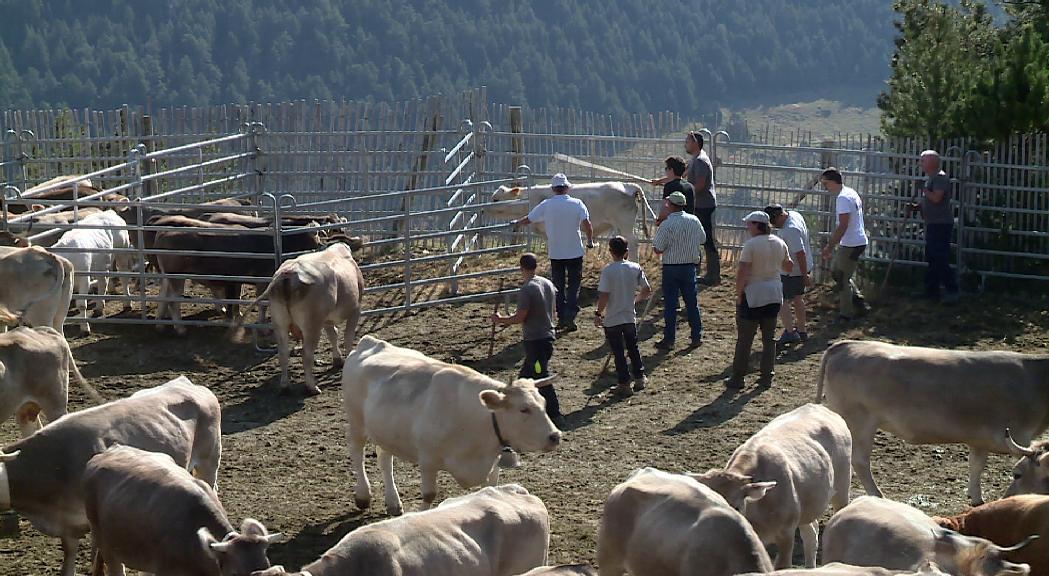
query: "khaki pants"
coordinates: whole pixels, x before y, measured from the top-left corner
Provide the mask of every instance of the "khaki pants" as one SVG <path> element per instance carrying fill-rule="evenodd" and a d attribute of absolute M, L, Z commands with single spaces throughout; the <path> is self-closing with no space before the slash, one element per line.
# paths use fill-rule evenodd
<path fill-rule="evenodd" d="M 835 283 L 835 290 L 838 296 L 839 308 L 839 314 L 850 318 L 855 316 L 855 303 L 863 300 L 863 296 L 853 282 L 852 278 L 858 265 L 859 259 L 866 247 L 867 246 L 849 247 L 839 246 L 834 255 L 832 263 L 832 277 Z"/>

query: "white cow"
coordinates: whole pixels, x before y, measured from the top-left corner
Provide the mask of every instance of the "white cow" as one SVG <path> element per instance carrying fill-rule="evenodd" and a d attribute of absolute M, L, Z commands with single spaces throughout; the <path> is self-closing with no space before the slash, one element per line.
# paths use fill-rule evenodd
<path fill-rule="evenodd" d="M 780 570 L 770 573 L 770 576 L 948 576 L 948 574 L 940 570 L 934 562 L 924 562 L 916 571 L 906 570 L 889 570 L 884 568 L 872 566 L 856 566 L 839 563 L 829 563 L 814 569 L 790 569 Z"/>
<path fill-rule="evenodd" d="M 409 514 L 364 526 L 349 533 L 319 559 L 303 567 L 295 576 L 513 576 L 545 563 L 548 555 L 549 531 L 548 511 L 540 499 L 530 494 L 521 486 L 510 484 L 496 487 L 487 487 L 471 494 L 448 499 L 433 509 Z M 252 576 L 274 576 L 286 574 L 283 567 L 275 567 Z"/>
<path fill-rule="evenodd" d="M 132 247 L 124 219 L 111 209 L 88 217 L 79 222 L 78 226 L 106 226 L 110 229 L 90 228 L 77 228 L 69 230 L 52 246 L 52 250 L 59 251 L 72 263 L 75 271 L 74 284 L 77 294 L 87 295 L 91 285 L 95 283 L 97 293 L 102 297 L 101 308 L 104 312 L 105 297 L 108 293 L 110 280 L 106 273 L 113 270 L 132 271 L 134 259 L 130 253 L 115 253 L 111 250 L 127 250 Z M 86 298 L 78 298 L 77 303 L 81 316 L 80 328 L 83 334 L 90 334 L 90 326 L 87 321 L 89 315 Z M 130 279 L 124 279 L 123 283 L 125 295 L 130 298 Z M 131 303 L 128 298 L 124 303 L 124 310 L 130 309 Z"/>
<path fill-rule="evenodd" d="M 656 217 L 642 188 L 636 184 L 620 182 L 597 182 L 572 185 L 568 194 L 582 201 L 587 208 L 595 236 L 614 230 L 628 241 L 628 250 L 634 258 L 638 258 L 638 240 L 635 233 L 636 218 L 640 209 L 644 230 L 648 234 L 647 221 L 649 217 L 654 221 Z M 491 217 L 505 219 L 517 219 L 526 215 L 530 209 L 554 195 L 552 188 L 546 184 L 527 188 L 503 186 L 499 187 L 492 195 L 492 202 L 508 202 L 506 206 L 490 206 L 485 208 L 485 213 Z M 528 199 L 529 206 L 512 204 L 508 201 Z M 533 223 L 537 230 L 541 232 L 545 229 L 541 223 Z"/>
<path fill-rule="evenodd" d="M 776 569 L 791 567 L 795 529 L 800 529 L 807 568 L 815 567 L 818 541 L 819 519 L 831 503 L 836 511 L 848 504 L 851 475 L 850 462 L 852 443 L 848 427 L 839 415 L 820 405 L 807 404 L 776 418 L 735 450 L 725 468 L 713 470 L 692 477 L 715 490 L 746 517 L 764 543 L 777 545 Z"/>
<path fill-rule="evenodd" d="M 874 341 L 843 341 L 833 344 L 824 354 L 819 373 L 816 398 L 841 415 L 849 426 L 853 439 L 853 467 L 868 494 L 882 496 L 871 474 L 870 459 L 876 430 L 882 429 L 912 444 L 965 444 L 970 448 L 968 495 L 973 506 L 982 502 L 980 479 L 989 452 L 1006 453 L 1017 452 L 1005 433 L 1008 427 L 1018 442 L 1028 443 L 1049 428 L 1049 356 L 999 352 L 947 350 L 896 345 Z"/>
<path fill-rule="evenodd" d="M 988 540 L 959 534 L 941 527 L 921 511 L 908 505 L 877 497 L 862 496 L 835 514 L 826 524 L 823 536 L 823 562 L 838 562 L 858 566 L 878 566 L 892 570 L 912 570 L 928 561 L 935 561 L 946 573 L 971 576 L 1027 575 L 1031 569 L 1028 565 L 1009 562 L 1005 558 L 1008 553 L 1024 547 L 1037 537 L 1029 538 L 1017 545 L 1007 548 L 998 546 Z"/>
<path fill-rule="evenodd" d="M 61 539 L 64 556 L 61 576 L 74 576 L 78 541 L 90 528 L 84 505 L 83 473 L 89 460 L 110 446 L 118 444 L 166 454 L 211 486 L 216 486 L 221 450 L 221 410 L 217 399 L 209 389 L 193 384 L 183 376 L 157 387 L 140 391 L 127 398 L 68 414 L 28 437 L 0 450 L 0 513 L 12 508 L 44 534 Z"/>
<path fill-rule="evenodd" d="M 570 565 L 546 566 L 534 569 L 520 576 L 598 576 L 597 571 L 587 564 L 574 564 Z"/>
<path fill-rule="evenodd" d="M 651 468 L 636 470 L 625 482 L 613 489 L 606 502 L 598 536 L 597 560 L 600 576 L 622 576 L 626 570 L 633 576 L 684 576 L 701 573 L 712 576 L 727 576 L 747 572 L 771 572 L 772 564 L 759 538 L 745 518 L 712 489 L 685 475 L 672 474 Z"/>
<path fill-rule="evenodd" d="M 23 322 L 31 326 L 50 326 L 61 334 L 64 321 L 67 315 L 73 290 L 73 264 L 68 260 L 38 247 L 0 247 L 0 306 L 19 318 L 16 322 L 0 321 L 0 332 L 9 323 Z"/>
<path fill-rule="evenodd" d="M 560 445 L 561 434 L 546 414 L 544 400 L 535 387 L 544 383 L 522 378 L 507 385 L 464 366 L 440 362 L 414 350 L 399 347 L 366 335 L 346 359 L 342 380 L 343 403 L 348 419 L 347 435 L 353 467 L 356 473 L 355 502 L 360 509 L 368 508 L 372 499 L 364 464 L 364 446 L 370 438 L 376 445 L 383 474 L 386 506 L 390 514 L 400 514 L 403 508 L 393 477 L 394 456 L 419 464 L 423 509 L 430 508 L 437 496 L 437 471 L 446 470 L 464 488 L 497 483 L 499 475 L 497 462 L 504 447 L 522 452 L 554 450 Z"/>
<path fill-rule="evenodd" d="M 350 246 L 339 241 L 321 251 L 301 255 L 282 264 L 267 287 L 233 325 L 236 331 L 248 311 L 269 297 L 269 310 L 277 339 L 281 371 L 281 387 L 288 386 L 288 367 L 291 347 L 289 333 L 299 332 L 303 339 L 303 364 L 306 388 L 309 394 L 320 394 L 314 375 L 314 355 L 323 329 L 332 347 L 333 366 L 337 368 L 343 366 L 344 356 L 338 342 L 336 323 L 345 322 L 345 347 L 351 349 L 356 338 L 356 329 L 359 322 L 364 291 L 364 281 L 360 268 L 354 259 Z"/>

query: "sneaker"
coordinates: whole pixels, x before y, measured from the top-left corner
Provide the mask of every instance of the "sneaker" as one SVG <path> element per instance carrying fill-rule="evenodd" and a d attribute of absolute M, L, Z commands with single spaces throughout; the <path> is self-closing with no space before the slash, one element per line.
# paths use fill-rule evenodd
<path fill-rule="evenodd" d="M 758 386 L 771 386 L 772 382 L 775 372 L 767 374 L 762 374 L 757 381 Z"/>
<path fill-rule="evenodd" d="M 568 323 L 560 326 L 557 330 L 562 333 L 568 333 L 577 331 L 577 326 L 573 323 Z"/>
<path fill-rule="evenodd" d="M 785 330 L 778 340 L 779 344 L 783 345 L 795 343 L 801 341 L 802 339 L 798 332 L 793 330 L 791 331 L 787 331 Z"/>
<path fill-rule="evenodd" d="M 613 393 L 615 396 L 622 397 L 629 397 L 633 395 L 633 391 L 630 386 L 630 382 L 621 382 L 614 388 Z"/>
<path fill-rule="evenodd" d="M 701 335 L 699 338 L 694 339 L 690 340 L 690 348 L 693 348 L 701 346 L 703 342 L 703 339 Z"/>
<path fill-rule="evenodd" d="M 642 377 L 634 380 L 633 389 L 634 392 L 639 392 L 645 389 L 649 381 L 648 377 L 643 375 Z"/>
<path fill-rule="evenodd" d="M 664 339 L 655 343 L 654 347 L 659 350 L 672 350 L 674 347 L 674 342 Z"/>
<path fill-rule="evenodd" d="M 744 383 L 742 379 L 734 377 L 730 377 L 724 380 L 724 384 L 726 388 L 733 389 L 739 389 L 743 388 Z"/>

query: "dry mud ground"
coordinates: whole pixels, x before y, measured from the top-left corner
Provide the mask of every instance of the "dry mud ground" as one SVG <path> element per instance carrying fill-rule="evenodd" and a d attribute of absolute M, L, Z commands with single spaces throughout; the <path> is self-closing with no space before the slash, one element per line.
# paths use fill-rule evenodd
<path fill-rule="evenodd" d="M 954 309 L 916 304 L 900 294 L 886 294 L 870 316 L 851 326 L 832 326 L 822 289 L 808 297 L 815 314 L 807 345 L 781 354 L 773 386 L 757 389 L 752 374 L 742 392 L 727 392 L 721 383 L 731 358 L 735 335 L 731 303 L 731 280 L 701 295 L 706 341 L 699 349 L 657 354 L 653 347 L 662 324 L 658 311 L 642 330 L 642 350 L 653 382 L 646 392 L 622 401 L 605 394 L 614 380 L 610 372 L 598 377 L 606 353 L 601 332 L 591 325 L 596 269 L 592 267 L 585 278 L 580 331 L 558 340 L 552 368 L 563 377 L 557 387 L 567 418 L 566 442 L 557 453 L 524 455 L 524 467 L 504 473 L 504 481 L 521 483 L 544 500 L 552 518 L 551 562 L 594 561 L 596 534 L 603 502 L 611 488 L 639 466 L 654 466 L 673 471 L 701 471 L 726 462 L 733 449 L 772 418 L 812 399 L 820 354 L 835 338 L 854 337 L 928 346 L 1046 352 L 1049 342 L 1049 302 L 1044 295 L 1019 296 L 991 293 L 971 297 Z M 111 400 L 182 374 L 213 389 L 223 403 L 223 458 L 218 491 L 234 523 L 252 515 L 289 538 L 271 549 L 271 560 L 293 569 L 313 560 L 355 527 L 386 518 L 374 452 L 368 455 L 375 499 L 370 511 L 355 508 L 338 390 L 339 372 L 321 370 L 321 396 L 305 399 L 280 395 L 274 383 L 278 375 L 275 356 L 258 354 L 251 345 L 230 344 L 220 329 L 199 328 L 183 338 L 146 327 L 98 327 L 90 337 L 71 337 L 72 348 L 85 376 Z M 491 304 L 473 304 L 365 319 L 362 331 L 445 360 L 467 364 L 504 381 L 515 372 L 522 353 L 517 328 L 500 330 L 493 359 L 486 359 Z M 874 460 L 875 474 L 887 496 L 915 504 L 930 513 L 952 513 L 965 509 L 966 453 L 960 446 L 906 446 L 886 434 L 878 438 Z M 21 538 L 0 540 L 0 575 L 57 575 L 61 559 L 59 541 L 42 536 L 21 520 Z M 993 456 L 983 480 L 987 498 L 999 497 L 1010 480 L 1011 457 Z M 399 462 L 396 466 L 402 496 L 409 511 L 419 506 L 418 476 L 413 464 Z M 0 423 L 0 446 L 17 437 L 13 422 Z M 71 411 L 88 405 L 82 391 L 72 385 Z M 77 568 L 82 574 L 88 567 L 88 539 L 83 540 Z M 442 497 L 464 492 L 441 475 Z M 301 381 L 301 360 L 293 358 L 293 377 Z M 329 367 L 330 355 L 325 342 L 319 360 Z"/>

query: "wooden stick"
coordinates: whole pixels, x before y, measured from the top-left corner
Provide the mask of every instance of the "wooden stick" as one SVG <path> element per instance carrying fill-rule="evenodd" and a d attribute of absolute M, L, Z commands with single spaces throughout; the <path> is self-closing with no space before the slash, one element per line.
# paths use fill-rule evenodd
<path fill-rule="evenodd" d="M 553 157 L 558 160 L 584 167 L 616 175 L 625 177 L 642 182 L 646 184 L 651 184 L 652 178 L 646 178 L 609 167 L 589 162 L 575 157 L 560 153 L 555 153 Z"/>
<path fill-rule="evenodd" d="M 496 324 L 493 318 L 492 322 L 489 340 L 488 359 L 491 359 L 494 353 L 495 338 L 496 330 Z M 503 291 L 504 283 L 504 279 L 500 279 L 498 292 L 500 293 Z M 492 314 L 498 313 L 500 302 L 497 300 Z"/>

